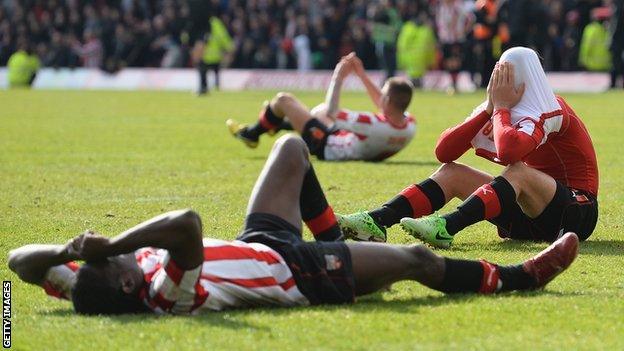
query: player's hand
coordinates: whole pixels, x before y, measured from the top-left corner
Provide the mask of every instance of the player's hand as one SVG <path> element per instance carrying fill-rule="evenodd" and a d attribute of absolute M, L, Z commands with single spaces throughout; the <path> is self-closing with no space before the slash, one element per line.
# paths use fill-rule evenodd
<path fill-rule="evenodd" d="M 521 84 L 519 88 L 515 88 L 515 81 L 513 65 L 508 62 L 504 62 L 494 69 L 491 81 L 491 98 L 494 110 L 501 109 L 509 109 L 515 106 L 521 99 L 525 89 L 525 83 Z"/>
<path fill-rule="evenodd" d="M 82 259 L 86 261 L 95 261 L 100 260 L 109 256 L 108 254 L 110 246 L 110 242 L 109 238 L 103 236 L 90 231 L 88 231 L 75 238 L 70 242 L 72 248 L 80 257 Z"/>
<path fill-rule="evenodd" d="M 360 58 L 358 57 L 353 53 L 353 55 L 351 59 L 350 59 L 352 64 L 354 73 L 359 77 L 365 75 L 365 70 L 362 62 Z"/>
<path fill-rule="evenodd" d="M 80 254 L 79 253 L 79 249 L 83 238 L 85 234 L 83 233 L 71 239 L 66 243 L 64 251 L 65 258 L 69 261 L 76 260 L 82 260 L 82 258 Z"/>
<path fill-rule="evenodd" d="M 492 93 L 493 79 L 494 75 L 492 74 L 489 81 L 486 92 L 487 96 L 487 103 L 486 112 L 490 115 L 492 115 L 494 109 L 492 97 Z M 499 67 L 499 63 L 498 61 L 495 65 L 494 70 L 495 70 Z"/>
<path fill-rule="evenodd" d="M 352 70 L 352 67 L 350 61 L 345 59 L 346 58 L 342 58 L 341 60 L 336 66 L 334 73 L 334 77 L 340 80 L 342 80 L 349 75 L 349 74 Z"/>

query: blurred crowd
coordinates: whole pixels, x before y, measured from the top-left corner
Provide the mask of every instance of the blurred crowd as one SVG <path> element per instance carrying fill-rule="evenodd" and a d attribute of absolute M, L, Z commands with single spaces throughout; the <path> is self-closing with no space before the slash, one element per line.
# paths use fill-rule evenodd
<path fill-rule="evenodd" d="M 545 68 L 552 71 L 569 71 L 584 70 L 621 72 L 624 41 L 621 0 L 326 0 L 0 0 L 0 66 L 5 66 L 14 53 L 24 51 L 38 59 L 41 66 L 58 67 L 95 67 L 112 72 L 124 67 L 189 67 L 198 65 L 205 54 L 197 53 L 197 43 L 210 41 L 211 17 L 224 26 L 227 46 L 215 47 L 218 65 L 237 68 L 331 69 L 342 56 L 354 50 L 368 69 L 382 68 L 391 76 L 396 69 L 404 69 L 416 82 L 428 68 L 442 68 L 454 74 L 461 70 L 470 71 L 477 83 L 486 82 L 496 59 L 505 48 L 520 45 L 532 47 L 542 55 Z"/>

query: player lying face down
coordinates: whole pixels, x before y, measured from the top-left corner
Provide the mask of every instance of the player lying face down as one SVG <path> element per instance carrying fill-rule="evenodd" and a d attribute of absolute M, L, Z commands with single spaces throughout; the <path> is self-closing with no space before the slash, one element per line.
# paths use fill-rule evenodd
<path fill-rule="evenodd" d="M 273 134 L 282 129 L 293 129 L 300 133 L 307 144 L 311 153 L 320 159 L 337 161 L 350 160 L 380 161 L 393 155 L 403 149 L 411 140 L 415 133 L 415 120 L 407 111 L 412 98 L 413 85 L 407 80 L 397 77 L 389 78 L 380 90 L 366 74 L 362 62 L 355 54 L 351 53 L 340 60 L 335 69 L 324 103 L 310 110 L 292 94 L 283 92 L 277 94 L 261 111 L 258 121 L 252 126 L 246 126 L 230 119 L 226 123 L 232 135 L 244 142 L 249 147 L 256 148 L 261 135 L 265 133 Z M 372 102 L 378 108 L 379 113 L 349 111 L 339 107 L 340 92 L 344 79 L 352 73 L 358 77 L 365 87 Z"/>
<path fill-rule="evenodd" d="M 541 288 L 570 265 L 578 253 L 578 237 L 572 233 L 567 234 L 536 256 L 519 265 L 501 266 L 485 261 L 472 261 L 446 258 L 436 255 L 424 246 L 414 246 L 344 242 L 332 209 L 328 204 L 308 158 L 308 149 L 299 137 L 285 136 L 277 141 L 252 191 L 243 232 L 233 241 L 202 238 L 202 223 L 198 214 L 190 210 L 171 211 L 142 223 L 112 238 L 89 232 L 80 235 L 63 245 L 29 245 L 10 251 L 9 266 L 23 281 L 42 286 L 49 295 L 72 300 L 76 312 L 84 314 L 111 314 L 147 312 L 187 314 L 198 311 L 258 306 L 294 306 L 316 304 L 354 302 L 355 297 L 371 293 L 400 280 L 414 280 L 431 288 L 448 293 L 464 292 L 485 293 Z M 304 242 L 301 233 L 302 219 L 315 236 L 315 242 Z M 87 261 L 81 267 L 75 260 Z"/>
<path fill-rule="evenodd" d="M 500 236 L 506 238 L 552 242 L 565 232 L 572 231 L 578 234 L 581 240 L 587 239 L 595 228 L 598 215 L 598 171 L 596 157 L 591 139 L 583 123 L 563 98 L 554 95 L 536 53 L 528 48 L 517 47 L 506 51 L 495 68 L 487 90 L 487 100 L 477 107 L 466 121 L 442 133 L 436 146 L 435 153 L 442 166 L 427 179 L 417 184 L 410 185 L 385 204 L 374 210 L 340 217 L 341 226 L 347 236 L 364 240 L 384 241 L 386 228 L 398 223 L 411 235 L 436 247 L 449 247 L 455 235 L 466 227 L 484 219 L 496 225 Z M 455 161 L 472 147 L 478 155 L 506 167 L 497 177 Z M 464 200 L 457 210 L 442 216 L 429 216 L 454 198 Z"/>

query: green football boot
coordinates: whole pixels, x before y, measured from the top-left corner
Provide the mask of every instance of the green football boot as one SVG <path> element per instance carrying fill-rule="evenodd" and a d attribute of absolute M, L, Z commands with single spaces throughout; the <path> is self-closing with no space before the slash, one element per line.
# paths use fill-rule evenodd
<path fill-rule="evenodd" d="M 340 228 L 346 238 L 358 241 L 386 242 L 387 237 L 385 228 L 376 224 L 372 217 L 365 212 L 352 213 L 354 214 L 344 215 L 336 214 L 336 218 Z"/>
<path fill-rule="evenodd" d="M 400 224 L 404 231 L 410 235 L 434 247 L 441 248 L 449 248 L 451 245 L 454 237 L 447 232 L 446 227 L 446 220 L 438 215 L 432 215 L 416 219 L 407 217 L 401 219 Z"/>

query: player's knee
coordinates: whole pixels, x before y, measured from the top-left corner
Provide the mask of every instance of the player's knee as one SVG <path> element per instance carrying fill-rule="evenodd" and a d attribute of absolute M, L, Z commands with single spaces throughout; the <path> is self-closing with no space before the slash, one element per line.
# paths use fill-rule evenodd
<path fill-rule="evenodd" d="M 440 177 L 451 178 L 461 175 L 467 170 L 467 166 L 460 163 L 450 162 L 442 164 L 434 174 L 434 176 Z"/>
<path fill-rule="evenodd" d="M 317 118 L 326 116 L 327 112 L 327 105 L 324 103 L 322 103 L 312 108 L 310 112 L 313 117 Z"/>
<path fill-rule="evenodd" d="M 277 93 L 274 99 L 274 102 L 278 104 L 282 104 L 294 100 L 294 96 L 290 93 L 286 92 L 281 92 Z"/>
<path fill-rule="evenodd" d="M 419 244 L 415 245 L 411 245 L 406 248 L 410 252 L 411 265 L 417 267 L 423 268 L 435 263 L 434 261 L 437 256 L 430 250 L 426 246 Z"/>
<path fill-rule="evenodd" d="M 521 185 L 524 179 L 527 179 L 527 177 L 530 177 L 529 172 L 532 170 L 522 162 L 516 162 L 506 167 L 501 174 L 501 176 L 511 183 Z"/>
<path fill-rule="evenodd" d="M 308 162 L 308 149 L 306 144 L 302 138 L 294 134 L 287 134 L 277 139 L 274 145 L 272 152 L 276 153 L 284 157 L 284 163 L 291 164 L 292 167 L 298 167 L 307 166 Z"/>

